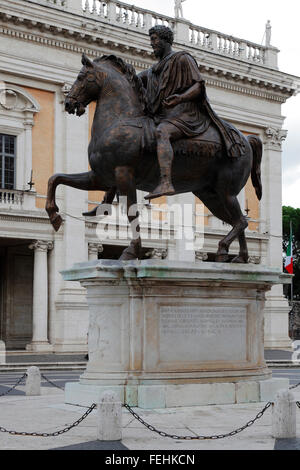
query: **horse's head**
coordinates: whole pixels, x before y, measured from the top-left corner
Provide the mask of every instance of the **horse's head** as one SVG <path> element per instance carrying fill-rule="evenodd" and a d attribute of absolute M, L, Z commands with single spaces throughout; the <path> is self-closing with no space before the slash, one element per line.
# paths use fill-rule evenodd
<path fill-rule="evenodd" d="M 84 54 L 82 56 L 82 64 L 83 66 L 78 75 L 76 80 L 66 98 L 65 103 L 65 109 L 68 113 L 80 116 L 84 114 L 86 106 L 91 102 L 97 99 L 102 85 L 103 77 L 101 78 L 98 70 L 93 62 Z"/>

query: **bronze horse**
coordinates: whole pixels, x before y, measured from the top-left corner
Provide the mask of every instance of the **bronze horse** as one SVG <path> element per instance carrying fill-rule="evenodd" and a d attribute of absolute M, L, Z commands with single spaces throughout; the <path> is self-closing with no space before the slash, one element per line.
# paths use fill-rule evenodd
<path fill-rule="evenodd" d="M 91 171 L 78 174 L 55 174 L 49 178 L 46 209 L 53 227 L 57 232 L 62 222 L 55 200 L 56 187 L 60 184 L 87 191 L 92 190 L 107 191 L 106 202 L 111 202 L 116 191 L 123 196 L 127 196 L 127 214 L 130 223 L 136 225 L 138 214 L 130 215 L 129 209 L 132 204 L 136 204 L 136 190 L 151 191 L 158 185 L 160 174 L 155 148 L 155 127 L 153 121 L 146 115 L 143 85 L 133 67 L 114 55 L 104 56 L 91 62 L 83 53 L 82 60 L 82 68 L 65 101 L 65 108 L 68 113 L 82 115 L 87 105 L 93 101 L 97 101 L 88 153 Z M 172 180 L 176 193 L 193 192 L 214 215 L 233 228 L 219 243 L 215 261 L 224 262 L 229 260 L 229 248 L 234 239 L 238 238 L 240 247 L 239 254 L 232 261 L 243 263 L 249 261 L 245 233 L 247 219 L 242 213 L 237 197 L 250 175 L 259 201 L 262 194 L 260 171 L 262 152 L 262 144 L 259 138 L 253 135 L 242 138 L 244 149 L 243 155 L 238 158 L 228 158 L 220 133 L 212 123 L 204 133 L 194 138 L 180 140 L 173 143 L 174 155 L 172 170 Z M 119 258 L 125 260 L 141 258 L 141 237 L 135 237 Z"/>

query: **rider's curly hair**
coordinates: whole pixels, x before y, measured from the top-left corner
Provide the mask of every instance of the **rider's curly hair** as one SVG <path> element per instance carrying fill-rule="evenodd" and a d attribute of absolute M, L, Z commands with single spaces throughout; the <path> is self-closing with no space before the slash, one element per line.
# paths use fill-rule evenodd
<path fill-rule="evenodd" d="M 155 33 L 156 34 L 162 39 L 172 45 L 174 40 L 174 34 L 172 30 L 170 28 L 163 25 L 156 25 L 149 30 L 149 36 L 150 36 Z"/>

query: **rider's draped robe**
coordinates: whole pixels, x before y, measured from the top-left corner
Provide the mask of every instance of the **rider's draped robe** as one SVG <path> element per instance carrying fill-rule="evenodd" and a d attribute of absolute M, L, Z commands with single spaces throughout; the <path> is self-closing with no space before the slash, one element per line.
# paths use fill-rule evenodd
<path fill-rule="evenodd" d="M 147 80 L 146 97 L 148 114 L 153 118 L 156 125 L 163 121 L 171 123 L 181 130 L 184 136 L 189 137 L 194 137 L 201 134 L 207 130 L 212 121 L 215 124 L 221 133 L 229 157 L 238 157 L 242 155 L 245 150 L 241 135 L 230 124 L 223 121 L 218 117 L 212 109 L 207 99 L 204 82 L 195 59 L 187 52 L 182 51 L 180 52 L 172 52 L 158 63 L 151 67 L 147 72 Z M 195 100 L 181 103 L 171 108 L 164 107 L 164 100 L 174 94 L 182 94 L 196 83 L 200 83 L 202 91 L 199 98 Z"/>

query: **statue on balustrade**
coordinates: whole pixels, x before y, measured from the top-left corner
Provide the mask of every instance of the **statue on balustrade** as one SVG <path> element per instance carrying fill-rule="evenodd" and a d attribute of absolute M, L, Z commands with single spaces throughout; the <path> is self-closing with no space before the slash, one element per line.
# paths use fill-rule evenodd
<path fill-rule="evenodd" d="M 151 46 L 157 61 L 151 68 L 137 75 L 133 67 L 114 55 L 104 56 L 92 62 L 83 54 L 82 68 L 65 101 L 65 111 L 81 116 L 91 101 L 97 101 L 88 153 L 91 172 L 72 175 L 58 174 L 49 178 L 46 208 L 53 226 L 57 231 L 62 222 L 55 200 L 56 185 L 65 184 L 78 189 L 107 191 L 103 203 L 111 203 L 117 193 L 127 197 L 127 211 L 129 222 L 137 229 L 138 213 L 131 214 L 130 207 L 136 204 L 136 190 L 149 191 L 146 199 L 153 199 L 165 195 L 171 196 L 185 192 L 193 192 L 215 216 L 233 227 L 229 234 L 220 241 L 215 260 L 225 262 L 229 260 L 229 246 L 236 237 L 239 241 L 240 251 L 233 261 L 243 263 L 249 260 L 244 230 L 247 226 L 247 221 L 240 208 L 237 196 L 246 183 L 250 174 L 258 198 L 261 199 L 262 189 L 260 174 L 260 167 L 262 155 L 262 142 L 255 136 L 245 137 L 232 125 L 218 117 L 211 107 L 207 98 L 204 80 L 194 59 L 187 51 L 173 52 L 172 45 L 174 37 L 171 28 L 158 25 L 149 30 Z M 141 240 L 139 234 L 122 253 L 121 260 L 138 259 L 141 255 Z M 92 216 L 97 214 L 96 209 L 83 215 Z"/>
<path fill-rule="evenodd" d="M 182 17 L 183 19 L 183 12 L 182 3 L 187 0 L 174 0 L 175 18 L 179 18 Z"/>

